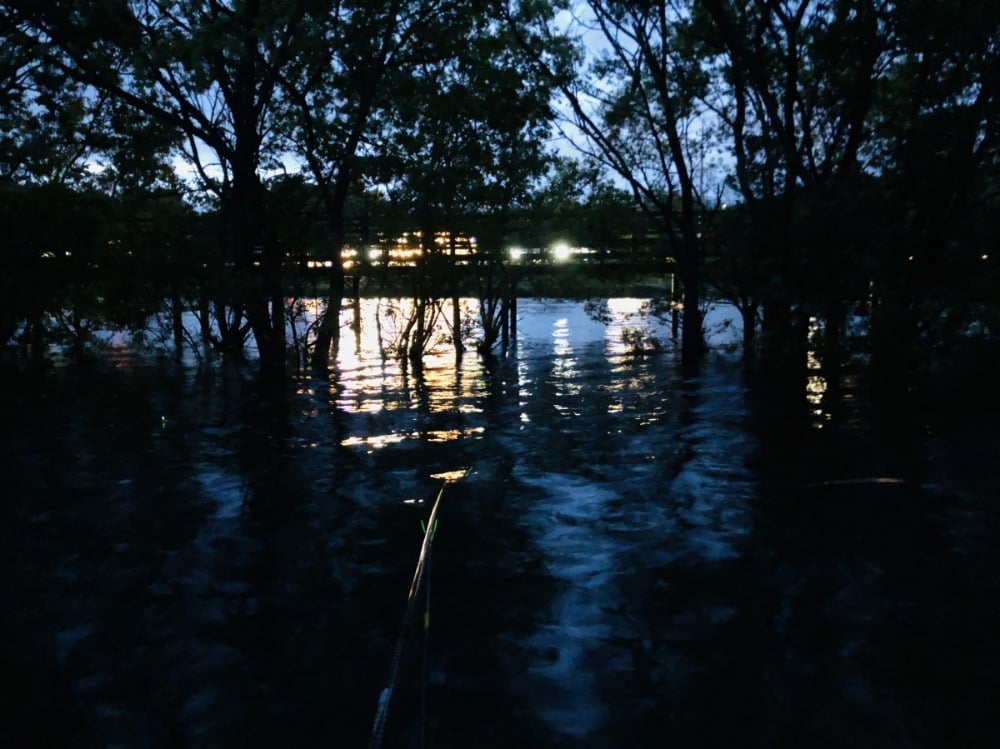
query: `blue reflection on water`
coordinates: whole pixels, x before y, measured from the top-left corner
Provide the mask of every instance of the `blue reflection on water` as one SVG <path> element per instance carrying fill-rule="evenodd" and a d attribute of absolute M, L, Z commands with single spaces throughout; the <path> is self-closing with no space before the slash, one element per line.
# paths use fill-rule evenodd
<path fill-rule="evenodd" d="M 695 375 L 680 368 L 663 325 L 636 316 L 638 302 L 610 300 L 607 323 L 595 321 L 578 302 L 522 302 L 517 345 L 491 366 L 440 346 L 419 374 L 380 358 L 370 338 L 347 342 L 328 377 L 300 371 L 284 401 L 263 396 L 239 368 L 164 371 L 133 358 L 127 366 L 59 371 L 42 380 L 20 381 L 3 402 L 9 490 L 3 509 L 0 582 L 9 603 L 0 619 L 9 732 L 44 723 L 56 745 L 364 745 L 385 677 L 421 535 L 420 522 L 440 485 L 431 475 L 471 465 L 473 473 L 447 490 L 434 554 L 428 740 L 444 746 L 763 746 L 928 745 L 980 736 L 996 694 L 997 548 L 995 428 L 972 419 L 932 428 L 915 414 L 880 415 L 868 408 L 865 390 L 849 379 L 817 431 L 807 392 L 790 412 L 755 396 L 735 358 L 714 352 Z M 390 723 L 393 746 L 414 745 L 419 703 L 419 646 L 407 655 Z M 622 333 L 633 326 L 666 344 L 660 355 L 632 348 Z"/>

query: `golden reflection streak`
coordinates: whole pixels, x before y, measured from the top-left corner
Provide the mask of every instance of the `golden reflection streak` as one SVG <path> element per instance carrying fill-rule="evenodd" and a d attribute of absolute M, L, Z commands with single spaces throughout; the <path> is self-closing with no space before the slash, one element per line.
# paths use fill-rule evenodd
<path fill-rule="evenodd" d="M 342 311 L 343 334 L 337 357 L 338 377 L 334 394 L 338 408 L 349 413 L 374 413 L 384 409 L 420 407 L 419 398 L 411 393 L 419 381 L 414 374 L 405 375 L 393 351 L 415 306 L 414 300 L 407 298 L 365 298 L 346 304 Z M 426 403 L 433 411 L 456 408 L 458 400 L 475 396 L 475 378 L 458 378 L 453 345 L 450 340 L 450 299 L 445 313 L 439 316 L 429 348 L 423 356 L 422 386 L 428 398 Z M 473 298 L 461 298 L 459 302 L 463 316 L 474 315 L 478 302 Z M 385 393 L 405 391 L 411 396 L 400 401 L 387 398 Z M 479 412 L 474 406 L 457 406 L 465 412 Z"/>
<path fill-rule="evenodd" d="M 825 422 L 831 420 L 831 414 L 827 413 L 822 407 L 823 400 L 828 388 L 828 384 L 826 378 L 821 376 L 808 376 L 806 386 L 806 398 L 809 404 L 813 406 L 811 412 L 814 418 L 812 426 L 817 429 L 822 429 Z"/>
<path fill-rule="evenodd" d="M 430 478 L 443 480 L 447 483 L 453 483 L 465 477 L 470 469 L 464 468 L 462 469 L 454 470 L 430 475 Z"/>
<path fill-rule="evenodd" d="M 811 412 L 814 418 L 812 426 L 817 429 L 822 429 L 825 421 L 829 421 L 832 416 L 821 407 L 828 388 L 828 381 L 824 376 L 816 374 L 807 376 L 806 389 L 806 401 L 813 406 Z M 809 328 L 807 334 L 807 340 L 811 343 L 816 341 L 823 331 L 823 327 L 818 318 L 812 316 L 809 321 Z M 807 361 L 807 369 L 812 372 L 816 372 L 822 370 L 822 363 L 816 350 L 810 349 L 806 351 Z"/>
<path fill-rule="evenodd" d="M 816 405 L 820 404 L 828 388 L 826 378 L 821 376 L 807 376 L 806 393 L 807 402 Z"/>
<path fill-rule="evenodd" d="M 466 429 L 435 430 L 392 433 L 383 435 L 351 436 L 341 441 L 340 445 L 344 447 L 369 446 L 369 454 L 376 450 L 411 439 L 425 439 L 429 442 L 448 442 L 485 433 L 485 427 L 471 427 Z"/>
<path fill-rule="evenodd" d="M 348 447 L 366 445 L 374 449 L 380 449 L 390 444 L 401 442 L 408 438 L 410 435 L 398 433 L 383 435 L 373 435 L 365 437 L 357 436 L 348 437 L 340 442 L 341 446 Z"/>

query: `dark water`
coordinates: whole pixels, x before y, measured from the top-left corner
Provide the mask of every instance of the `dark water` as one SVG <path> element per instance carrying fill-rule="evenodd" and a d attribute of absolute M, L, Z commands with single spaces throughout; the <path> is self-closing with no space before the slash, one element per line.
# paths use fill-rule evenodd
<path fill-rule="evenodd" d="M 489 373 L 470 355 L 456 372 L 451 354 L 430 358 L 424 376 L 404 375 L 349 339 L 330 379 L 300 373 L 283 403 L 263 398 L 252 377 L 236 369 L 159 366 L 121 348 L 41 377 L 12 376 L 2 397 L 6 492 L 0 506 L 0 699 L 0 738 L 15 746 L 365 746 L 396 639 L 429 505 L 442 483 L 431 475 L 471 466 L 470 475 L 446 489 L 432 563 L 432 620 L 426 693 L 427 747 L 930 747 L 995 745 L 1000 678 L 1000 430 L 990 409 L 876 409 L 855 377 L 829 384 L 816 373 L 792 399 L 774 399 L 749 386 L 737 359 L 715 352 L 698 374 L 683 373 L 672 351 L 635 358 L 620 341 L 626 302 L 613 307 L 610 329 L 588 320 L 577 304 L 524 304 L 518 350 Z M 384 746 L 416 746 L 421 727 L 421 638 L 413 637 L 403 659 Z"/>

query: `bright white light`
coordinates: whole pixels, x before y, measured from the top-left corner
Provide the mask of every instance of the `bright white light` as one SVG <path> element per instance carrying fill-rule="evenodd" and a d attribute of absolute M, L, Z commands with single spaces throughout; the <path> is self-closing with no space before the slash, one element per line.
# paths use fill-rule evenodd
<path fill-rule="evenodd" d="M 981 255 L 981 259 L 983 260 L 987 260 L 989 259 L 989 255 L 985 253 Z"/>
<path fill-rule="evenodd" d="M 517 263 L 521 261 L 524 255 L 524 250 L 517 247 L 513 247 L 508 250 L 509 255 L 511 262 Z"/>
<path fill-rule="evenodd" d="M 566 243 L 558 243 L 552 246 L 552 250 L 553 256 L 556 261 L 563 262 L 569 260 L 572 254 L 571 248 Z"/>
<path fill-rule="evenodd" d="M 370 248 L 367 254 L 369 261 L 375 261 L 379 259 L 381 252 L 378 248 Z"/>

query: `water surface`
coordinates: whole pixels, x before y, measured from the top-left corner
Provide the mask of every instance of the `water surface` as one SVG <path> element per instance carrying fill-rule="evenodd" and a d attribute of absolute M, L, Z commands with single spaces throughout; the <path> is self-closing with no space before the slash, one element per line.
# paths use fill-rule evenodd
<path fill-rule="evenodd" d="M 991 414 L 876 409 L 858 378 L 848 374 L 832 384 L 815 371 L 786 399 L 762 398 L 734 356 L 717 349 L 696 374 L 682 370 L 662 325 L 631 317 L 639 302 L 612 299 L 603 324 L 576 302 L 522 302 L 517 346 L 491 366 L 441 347 L 418 374 L 381 359 L 367 322 L 356 340 L 348 333 L 329 377 L 299 371 L 283 400 L 263 396 L 251 374 L 238 367 L 170 365 L 120 347 L 40 376 L 15 374 L 2 399 L 6 462 L 0 545 L 3 729 L 19 742 L 73 746 L 365 746 L 389 667 L 427 512 L 442 483 L 434 475 L 469 467 L 469 475 L 446 489 L 433 554 L 429 669 L 421 676 L 421 637 L 413 636 L 403 661 L 384 745 L 441 747 L 982 746 L 995 744 L 992 711 L 1000 692 L 997 429 Z M 639 356 L 622 338 L 626 327 L 637 327 L 663 341 L 662 351 Z"/>

